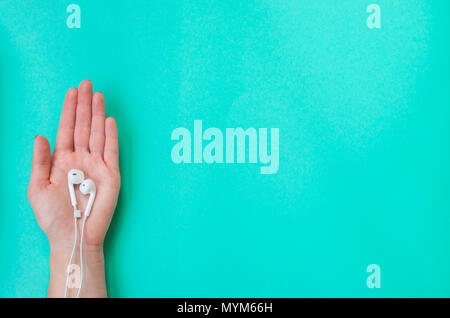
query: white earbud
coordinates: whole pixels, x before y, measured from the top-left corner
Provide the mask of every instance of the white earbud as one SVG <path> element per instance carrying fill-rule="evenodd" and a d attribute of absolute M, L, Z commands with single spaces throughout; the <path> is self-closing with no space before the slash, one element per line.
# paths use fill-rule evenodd
<path fill-rule="evenodd" d="M 96 187 L 94 182 L 90 179 L 86 179 L 81 183 L 80 188 L 80 192 L 85 195 L 88 194 L 90 195 L 88 203 L 85 210 L 85 217 L 89 216 L 95 199 L 96 193 Z"/>
<path fill-rule="evenodd" d="M 74 208 L 76 208 L 77 204 L 77 202 L 74 189 L 74 185 L 77 184 L 81 184 L 84 180 L 84 174 L 81 170 L 73 169 L 69 171 L 68 176 L 68 186 L 70 195 L 71 203 Z"/>

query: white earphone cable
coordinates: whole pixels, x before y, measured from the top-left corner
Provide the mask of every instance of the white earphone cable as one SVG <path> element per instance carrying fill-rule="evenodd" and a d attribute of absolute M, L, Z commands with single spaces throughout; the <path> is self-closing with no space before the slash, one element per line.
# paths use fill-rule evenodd
<path fill-rule="evenodd" d="M 81 217 L 81 212 L 77 208 L 77 202 L 74 187 L 75 184 L 80 184 L 79 189 L 82 194 L 89 194 L 89 200 L 86 207 L 83 218 L 80 241 L 80 268 L 79 287 L 76 296 L 78 298 L 82 289 L 83 279 L 83 271 L 84 267 L 83 260 L 83 251 L 84 231 L 87 218 L 89 215 L 96 196 L 96 190 L 95 183 L 90 179 L 84 179 L 84 174 L 81 170 L 73 169 L 68 172 L 68 185 L 71 202 L 74 209 L 74 227 L 75 231 L 74 236 L 74 244 L 67 269 L 66 282 L 64 297 L 67 298 L 70 276 L 70 271 L 77 244 L 78 232 L 77 224 L 78 224 L 77 219 Z"/>
<path fill-rule="evenodd" d="M 78 232 L 77 223 L 77 211 L 75 206 L 74 208 L 74 242 L 72 252 L 70 257 L 69 262 L 67 269 L 66 278 L 65 291 L 64 298 L 67 298 L 68 289 L 69 281 L 70 268 L 71 266 L 73 257 L 76 249 Z"/>
<path fill-rule="evenodd" d="M 84 232 L 85 224 L 87 219 L 86 210 L 84 216 L 83 220 L 81 233 L 80 242 L 80 268 L 81 266 L 80 273 L 80 286 L 77 293 L 76 297 L 79 298 L 82 286 L 83 280 L 83 244 Z"/>

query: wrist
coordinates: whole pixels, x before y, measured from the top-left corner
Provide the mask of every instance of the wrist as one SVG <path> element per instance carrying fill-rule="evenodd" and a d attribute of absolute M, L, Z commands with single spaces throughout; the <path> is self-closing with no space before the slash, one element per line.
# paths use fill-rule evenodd
<path fill-rule="evenodd" d="M 74 241 L 72 240 L 63 241 L 59 240 L 58 241 L 54 240 L 49 240 L 51 254 L 62 257 L 62 255 L 68 254 L 68 258 L 71 255 Z M 83 243 L 83 253 L 88 254 L 94 256 L 99 256 L 103 257 L 103 244 L 87 244 L 85 240 Z M 79 254 L 80 242 L 78 238 L 75 254 Z"/>
<path fill-rule="evenodd" d="M 80 297 L 106 297 L 104 260 L 103 249 L 103 245 L 91 245 L 83 244 L 83 282 Z M 73 242 L 50 242 L 50 279 L 48 291 L 48 297 L 64 297 L 64 292 L 66 283 L 68 266 L 73 247 Z M 79 248 L 78 243 L 72 260 L 72 264 L 80 265 Z M 69 297 L 74 297 L 78 289 L 70 287 L 68 293 Z"/>

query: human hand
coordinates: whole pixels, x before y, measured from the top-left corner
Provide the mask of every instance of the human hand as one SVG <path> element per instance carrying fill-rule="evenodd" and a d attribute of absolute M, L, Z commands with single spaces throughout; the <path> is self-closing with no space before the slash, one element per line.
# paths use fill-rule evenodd
<path fill-rule="evenodd" d="M 66 93 L 54 150 L 52 157 L 48 140 L 42 136 L 36 136 L 35 140 L 31 174 L 28 192 L 28 197 L 39 225 L 46 234 L 50 244 L 52 254 L 58 252 L 58 263 L 63 263 L 63 259 L 59 255 L 64 254 L 66 264 L 63 269 L 65 274 L 68 257 L 72 248 L 74 232 L 74 217 L 67 184 L 67 174 L 72 169 L 82 170 L 87 178 L 91 179 L 95 182 L 97 190 L 96 197 L 91 213 L 85 224 L 84 244 L 87 255 L 94 254 L 96 260 L 103 259 L 102 248 L 104 239 L 116 206 L 120 185 L 120 179 L 118 149 L 118 135 L 115 121 L 111 116 L 105 120 L 105 104 L 103 94 L 98 92 L 93 95 L 92 84 L 88 79 L 80 83 L 79 90 L 72 88 Z M 75 190 L 79 209 L 83 215 L 89 196 L 81 194 L 77 185 Z M 52 276 L 49 288 L 49 297 L 51 293 Z"/>

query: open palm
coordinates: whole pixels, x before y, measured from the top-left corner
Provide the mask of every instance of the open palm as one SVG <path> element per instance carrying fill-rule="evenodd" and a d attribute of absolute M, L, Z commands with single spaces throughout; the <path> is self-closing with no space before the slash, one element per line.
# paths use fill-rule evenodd
<path fill-rule="evenodd" d="M 92 210 L 85 227 L 85 245 L 100 246 L 102 244 L 115 208 L 120 187 L 120 179 L 118 149 L 118 135 L 115 120 L 111 117 L 105 119 L 105 104 L 103 94 L 98 92 L 94 94 L 90 80 L 84 80 L 78 88 L 72 88 L 67 91 L 62 112 L 53 155 L 51 153 L 48 140 L 42 136 L 36 136 L 35 140 L 31 174 L 28 192 L 28 197 L 40 227 L 46 234 L 51 244 L 62 244 L 71 247 L 73 243 L 73 209 L 71 205 L 67 182 L 67 174 L 72 169 L 82 170 L 87 178 L 91 179 L 95 182 L 97 190 L 96 198 Z M 78 208 L 83 213 L 90 195 L 82 195 L 77 186 L 75 188 L 78 204 Z"/>

